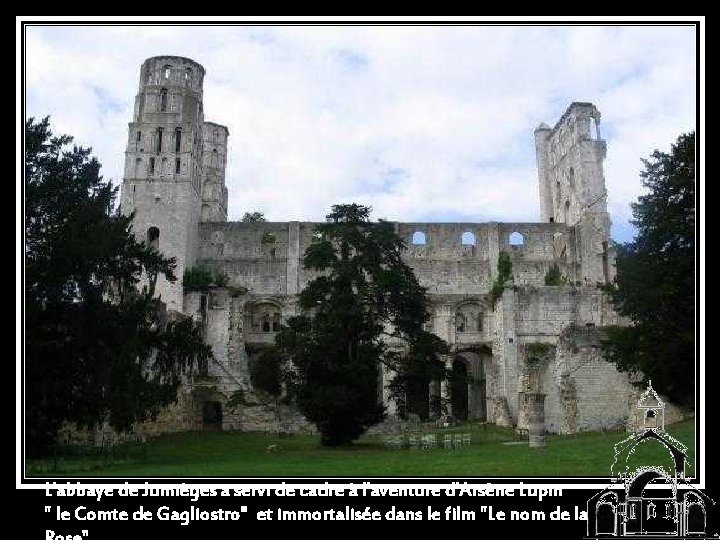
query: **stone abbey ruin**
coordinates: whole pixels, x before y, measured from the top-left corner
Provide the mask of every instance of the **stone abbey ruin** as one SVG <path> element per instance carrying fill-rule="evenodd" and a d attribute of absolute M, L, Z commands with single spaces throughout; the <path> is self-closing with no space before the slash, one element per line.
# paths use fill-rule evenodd
<path fill-rule="evenodd" d="M 425 397 L 427 417 L 448 416 L 527 429 L 532 395 L 544 394 L 544 427 L 547 432 L 566 433 L 626 425 L 638 395 L 627 377 L 603 359 L 599 345 L 603 326 L 618 323 L 618 316 L 598 286 L 613 280 L 615 270 L 603 166 L 607 146 L 599 133 L 600 113 L 592 103 L 573 102 L 553 127 L 541 124 L 535 131 L 541 214 L 541 223 L 396 223 L 396 230 L 409 244 L 405 257 L 428 292 L 432 307 L 429 328 L 452 346 L 445 365 L 472 378 L 469 384 L 430 382 Z M 142 429 L 158 432 L 212 427 L 226 429 L 275 429 L 278 419 L 271 406 L 255 396 L 248 367 L 263 349 L 272 344 L 284 320 L 298 312 L 298 294 L 314 276 L 302 266 L 303 253 L 314 237 L 311 222 L 228 222 L 225 176 L 229 131 L 225 126 L 205 120 L 203 112 L 204 67 L 186 57 L 162 56 L 149 58 L 142 64 L 133 117 L 129 124 L 121 202 L 122 212 L 134 212 L 134 234 L 177 260 L 178 277 L 187 268 L 202 266 L 227 276 L 227 285 L 203 291 L 184 291 L 180 278 L 175 284 L 159 279 L 158 290 L 169 309 L 200 320 L 214 357 L 203 376 L 189 377 L 176 404 Z M 510 255 L 515 285 L 493 304 L 489 296 L 502 251 Z M 384 399 L 390 419 L 398 413 L 386 390 L 392 374 L 379 370 L 377 399 Z M 251 404 L 229 408 L 228 397 L 241 387 Z M 301 416 L 291 413 L 284 415 L 289 428 L 309 427 Z M 563 280 L 546 286 L 545 276 L 556 266 Z"/>

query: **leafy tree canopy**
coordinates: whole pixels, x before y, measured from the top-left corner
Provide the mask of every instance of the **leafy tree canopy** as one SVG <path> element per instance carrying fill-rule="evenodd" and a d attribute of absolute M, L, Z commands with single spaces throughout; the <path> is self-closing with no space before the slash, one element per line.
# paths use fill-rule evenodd
<path fill-rule="evenodd" d="M 256 212 L 247 212 L 243 215 L 242 220 L 244 222 L 265 222 L 267 221 L 263 213 L 255 211 Z"/>
<path fill-rule="evenodd" d="M 31 118 L 26 122 L 25 235 L 25 413 L 28 450 L 34 455 L 48 450 L 64 420 L 91 427 L 106 420 L 116 429 L 129 429 L 134 422 L 153 416 L 163 406 L 175 400 L 182 372 L 208 357 L 210 351 L 203 343 L 200 330 L 189 320 L 175 320 L 164 312 L 164 305 L 153 295 L 158 274 L 174 282 L 175 261 L 137 241 L 131 233 L 131 217 L 113 211 L 118 189 L 99 175 L 100 165 L 85 147 L 69 147 L 71 136 L 52 136 L 48 117 L 38 122 Z"/>
<path fill-rule="evenodd" d="M 642 374 L 640 384 L 645 385 L 650 378 L 654 387 L 677 403 L 691 405 L 694 401 L 695 355 L 695 132 L 680 135 L 669 154 L 655 150 L 650 158 L 643 161 L 645 168 L 641 173 L 643 184 L 648 191 L 633 204 L 633 223 L 639 231 L 635 241 L 619 246 L 617 258 L 617 281 L 609 290 L 617 311 L 631 320 L 631 326 L 610 329 L 605 355 L 622 370 Z"/>
<path fill-rule="evenodd" d="M 347 444 L 357 438 L 369 427 L 383 420 L 385 413 L 379 392 L 381 366 L 407 376 L 407 357 L 396 352 L 399 344 L 409 347 L 413 359 L 434 362 L 437 355 L 445 350 L 445 343 L 422 328 L 427 318 L 427 298 L 411 268 L 401 260 L 406 244 L 395 232 L 393 224 L 385 221 L 370 222 L 370 207 L 354 204 L 334 205 L 325 223 L 316 226 L 315 239 L 305 252 L 304 267 L 317 275 L 300 294 L 301 315 L 290 319 L 277 340 L 279 350 L 293 365 L 289 371 L 288 390 L 303 414 L 318 427 L 325 445 Z"/>

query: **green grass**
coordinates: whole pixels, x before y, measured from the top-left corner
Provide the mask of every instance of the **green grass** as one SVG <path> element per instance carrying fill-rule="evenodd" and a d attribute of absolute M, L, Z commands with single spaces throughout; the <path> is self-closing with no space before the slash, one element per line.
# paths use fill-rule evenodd
<path fill-rule="evenodd" d="M 152 439 L 145 445 L 124 445 L 113 453 L 93 456 L 63 456 L 52 459 L 28 461 L 27 466 L 28 475 L 55 476 L 281 476 L 356 476 L 360 477 L 379 476 L 582 476 L 609 477 L 614 454 L 613 445 L 628 436 L 623 432 L 588 432 L 570 436 L 547 435 L 545 449 L 531 449 L 525 444 L 503 444 L 523 440 L 508 429 L 489 425 L 473 426 L 467 425 L 453 430 L 429 429 L 425 432 L 438 433 L 439 447 L 431 450 L 391 449 L 384 446 L 382 436 L 364 436 L 353 446 L 340 448 L 323 448 L 317 435 L 298 435 L 281 438 L 274 434 L 247 432 L 190 432 L 167 435 Z M 694 423 L 693 419 L 669 426 L 668 432 L 688 446 L 689 461 L 694 464 Z M 472 432 L 472 444 L 456 450 L 442 449 L 442 435 L 449 432 Z M 655 452 L 644 454 L 639 452 L 633 458 L 634 462 L 644 456 L 650 457 L 646 465 L 655 465 Z M 281 448 L 275 452 L 265 451 L 272 443 Z M 692 475 L 694 469 L 689 467 L 686 474 Z M 666 460 L 667 451 L 659 447 Z"/>

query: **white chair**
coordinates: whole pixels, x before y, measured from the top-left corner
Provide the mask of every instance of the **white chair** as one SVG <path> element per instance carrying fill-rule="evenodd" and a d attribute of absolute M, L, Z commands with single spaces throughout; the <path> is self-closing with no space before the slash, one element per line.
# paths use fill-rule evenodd
<path fill-rule="evenodd" d="M 409 435 L 408 438 L 408 444 L 411 450 L 412 449 L 417 449 L 419 444 L 419 438 L 414 435 Z"/>
<path fill-rule="evenodd" d="M 454 448 L 460 448 L 462 445 L 462 435 L 460 434 L 456 434 L 455 433 L 453 443 L 454 441 Z"/>
<path fill-rule="evenodd" d="M 450 434 L 445 434 L 443 440 L 445 449 L 452 449 L 452 435 Z"/>
<path fill-rule="evenodd" d="M 471 443 L 471 435 L 470 433 L 466 433 L 462 435 L 462 442 L 463 446 L 468 445 L 468 447 Z"/>

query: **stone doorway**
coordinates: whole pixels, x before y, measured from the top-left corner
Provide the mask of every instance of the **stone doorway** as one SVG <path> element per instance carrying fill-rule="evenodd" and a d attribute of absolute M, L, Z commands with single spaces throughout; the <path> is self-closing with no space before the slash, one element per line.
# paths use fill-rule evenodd
<path fill-rule="evenodd" d="M 450 399 L 452 416 L 459 420 L 468 420 L 487 421 L 487 392 L 486 365 L 490 360 L 485 354 L 481 357 L 477 352 L 460 352 L 453 358 L 452 370 L 457 376 L 450 384 Z"/>
<path fill-rule="evenodd" d="M 221 403 L 217 401 L 205 401 L 203 404 L 203 430 L 221 430 L 223 417 Z"/>

